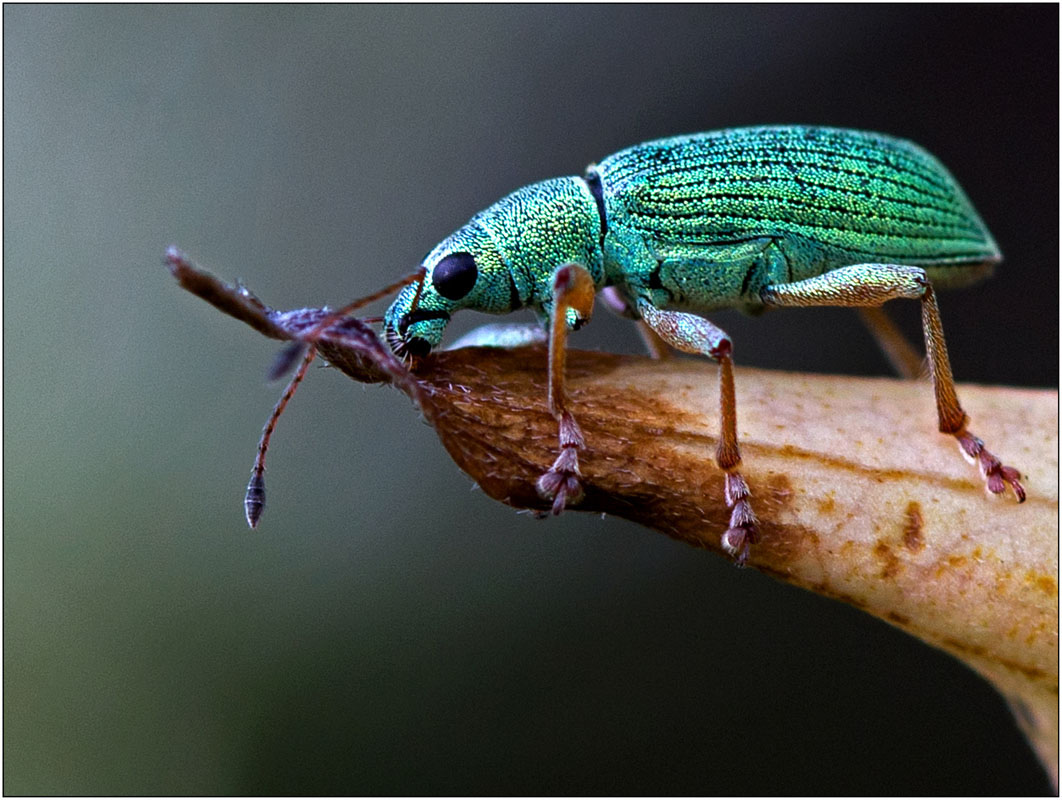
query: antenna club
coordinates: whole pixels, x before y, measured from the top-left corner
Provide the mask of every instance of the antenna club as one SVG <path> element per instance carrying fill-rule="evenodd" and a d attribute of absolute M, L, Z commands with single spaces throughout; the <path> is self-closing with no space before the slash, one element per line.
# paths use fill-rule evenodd
<path fill-rule="evenodd" d="M 265 507 L 265 487 L 264 476 L 256 470 L 252 475 L 247 488 L 244 501 L 245 514 L 248 525 L 252 530 L 256 529 Z"/>

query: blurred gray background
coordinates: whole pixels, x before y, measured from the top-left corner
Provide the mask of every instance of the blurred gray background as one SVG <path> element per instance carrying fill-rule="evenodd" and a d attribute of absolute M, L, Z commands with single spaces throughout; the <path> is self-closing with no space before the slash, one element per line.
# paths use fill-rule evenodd
<path fill-rule="evenodd" d="M 1054 387 L 1058 368 L 1058 8 L 1054 6 L 584 6 L 73 7 L 4 6 L 4 787 L 5 793 L 475 794 L 1014 794 L 1047 792 L 1047 783 L 999 697 L 964 666 L 872 618 L 622 521 L 572 513 L 539 523 L 476 493 L 402 395 L 315 369 L 279 426 L 270 462 L 271 505 L 257 534 L 245 529 L 240 502 L 261 427 L 280 390 L 263 379 L 277 346 L 176 288 L 160 259 L 173 242 L 224 279 L 240 278 L 275 307 L 344 303 L 408 272 L 437 241 L 503 194 L 537 179 L 572 173 L 624 146 L 663 135 L 755 123 L 817 123 L 874 129 L 914 139 L 939 156 L 965 187 L 1008 257 L 994 281 L 940 298 L 956 375 L 961 381 Z M 714 317 L 733 335 L 740 365 L 887 375 L 888 369 L 852 311 L 817 310 Z M 574 345 L 638 351 L 630 326 L 601 313 Z M 917 337 L 917 306 L 895 308 Z M 467 313 L 454 334 L 486 319 Z"/>

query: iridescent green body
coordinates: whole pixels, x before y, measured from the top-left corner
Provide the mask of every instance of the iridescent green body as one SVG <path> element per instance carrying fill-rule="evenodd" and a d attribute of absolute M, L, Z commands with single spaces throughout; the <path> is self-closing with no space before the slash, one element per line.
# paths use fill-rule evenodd
<path fill-rule="evenodd" d="M 613 309 L 637 319 L 651 353 L 662 356 L 668 347 L 707 357 L 719 363 L 720 423 L 715 460 L 723 476 L 723 498 L 731 516 L 719 546 L 743 565 L 759 535 L 749 484 L 741 474 L 732 343 L 727 333 L 700 314 L 727 307 L 754 313 L 769 307 L 835 306 L 860 308 L 901 374 L 916 375 L 921 361 L 876 307 L 895 299 L 918 300 L 940 431 L 955 438 L 965 456 L 977 464 L 990 494 L 1011 490 L 1019 503 L 1026 498 L 1019 471 L 1000 462 L 967 427 L 968 417 L 958 401 L 934 287 L 964 285 L 986 276 L 1001 257 L 996 245 L 957 183 L 937 160 L 916 145 L 879 134 L 824 128 L 790 126 L 737 129 L 658 140 L 626 149 L 589 168 L 583 177 L 556 178 L 524 187 L 496 202 L 434 248 L 413 276 L 324 317 L 299 343 L 307 347 L 301 364 L 265 429 L 244 505 L 253 528 L 264 506 L 264 456 L 274 424 L 313 359 L 319 337 L 351 338 L 349 312 L 402 286 L 384 317 L 385 337 L 397 356 L 422 356 L 438 345 L 453 313 L 463 307 L 499 314 L 530 306 L 547 326 L 541 338 L 548 342 L 547 408 L 558 423 L 558 457 L 536 482 L 536 490 L 556 514 L 584 498 L 578 453 L 587 444 L 566 397 L 565 366 L 567 333 L 589 320 L 598 292 Z M 514 341 L 495 332 L 480 344 Z"/>
<path fill-rule="evenodd" d="M 476 216 L 427 255 L 425 285 L 403 289 L 386 314 L 385 325 L 391 345 L 401 351 L 424 352 L 438 344 L 451 314 L 462 307 L 502 314 L 527 305 L 548 320 L 552 299 L 551 277 L 558 266 L 573 262 L 586 266 L 597 287 L 614 286 L 632 310 L 647 302 L 656 308 L 703 312 L 732 307 L 754 312 L 765 307 L 761 294 L 767 286 L 788 284 L 849 265 L 883 263 L 922 267 L 935 286 L 959 286 L 987 276 L 1001 257 L 993 239 L 955 180 L 935 158 L 915 144 L 880 134 L 828 128 L 791 126 L 735 129 L 656 140 L 624 150 L 589 168 L 585 176 L 553 179 L 519 189 Z"/>

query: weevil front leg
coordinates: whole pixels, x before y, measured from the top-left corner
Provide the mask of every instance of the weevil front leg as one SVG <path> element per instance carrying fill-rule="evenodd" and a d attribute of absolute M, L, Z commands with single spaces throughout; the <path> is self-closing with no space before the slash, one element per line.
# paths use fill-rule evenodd
<path fill-rule="evenodd" d="M 660 310 L 647 301 L 638 301 L 638 311 L 648 326 L 668 344 L 684 352 L 708 356 L 720 365 L 720 389 L 721 429 L 716 454 L 716 462 L 725 475 L 725 500 L 731 515 L 728 528 L 721 538 L 721 545 L 735 560 L 736 565 L 743 566 L 747 560 L 751 546 L 758 539 L 757 520 L 751 508 L 748 485 L 738 470 L 741 460 L 737 436 L 737 424 L 731 340 L 724 331 L 705 319 L 688 313 Z"/>
<path fill-rule="evenodd" d="M 940 315 L 933 288 L 922 268 L 887 264 L 859 264 L 830 271 L 820 276 L 792 283 L 767 286 L 761 293 L 762 302 L 770 306 L 831 306 L 872 307 L 897 298 L 919 299 L 921 303 L 923 331 L 934 386 L 939 430 L 956 438 L 964 457 L 978 465 L 989 493 L 1003 494 L 1009 486 L 1019 503 L 1026 499 L 1018 470 L 1003 464 L 985 448 L 983 441 L 966 428 L 968 417 L 959 402 L 947 353 Z"/>
<path fill-rule="evenodd" d="M 550 322 L 549 341 L 549 376 L 548 405 L 550 412 L 558 421 L 560 454 L 550 469 L 537 480 L 536 489 L 542 497 L 553 501 L 552 514 L 559 515 L 568 503 L 576 503 L 582 498 L 583 492 L 579 481 L 578 450 L 584 446 L 583 434 L 568 408 L 564 382 L 566 355 L 566 341 L 569 323 L 569 310 L 573 311 L 579 325 L 589 320 L 593 309 L 595 286 L 589 272 L 579 264 L 564 264 L 556 270 L 553 277 L 553 303 Z"/>

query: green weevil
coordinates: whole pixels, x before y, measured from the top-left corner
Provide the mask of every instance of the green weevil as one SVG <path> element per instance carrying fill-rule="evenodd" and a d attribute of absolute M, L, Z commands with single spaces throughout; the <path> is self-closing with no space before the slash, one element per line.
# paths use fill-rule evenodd
<path fill-rule="evenodd" d="M 1002 256 L 996 244 L 957 182 L 933 156 L 913 143 L 877 133 L 809 126 L 775 126 L 731 129 L 656 140 L 625 149 L 588 168 L 584 176 L 551 179 L 519 189 L 478 214 L 427 254 L 417 274 L 407 279 L 383 318 L 384 336 L 397 356 L 417 360 L 439 345 L 452 313 L 465 308 L 500 314 L 529 306 L 544 324 L 549 347 L 548 408 L 559 424 L 559 456 L 538 480 L 537 489 L 555 513 L 581 500 L 578 452 L 586 443 L 565 401 L 564 357 L 567 334 L 589 321 L 598 290 L 609 306 L 637 320 L 650 341 L 711 358 L 720 365 L 721 427 L 715 459 L 724 474 L 725 501 L 731 516 L 720 545 L 742 564 L 758 534 L 747 482 L 741 476 L 730 338 L 700 314 L 733 307 L 751 313 L 786 306 L 876 307 L 895 298 L 918 299 L 941 432 L 956 437 L 963 455 L 977 463 L 990 493 L 1003 494 L 1009 486 L 1019 502 L 1025 499 L 1018 471 L 1002 464 L 967 427 L 967 416 L 957 400 L 934 289 L 971 284 L 989 275 Z M 252 478 L 247 514 L 253 525 L 261 508 Z"/>

